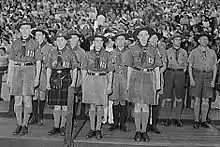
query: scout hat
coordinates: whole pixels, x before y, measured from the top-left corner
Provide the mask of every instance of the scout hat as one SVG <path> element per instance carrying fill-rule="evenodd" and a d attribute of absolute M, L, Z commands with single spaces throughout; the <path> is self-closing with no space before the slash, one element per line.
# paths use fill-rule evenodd
<path fill-rule="evenodd" d="M 140 32 L 144 30 L 148 31 L 148 32 L 150 36 L 154 34 L 154 30 L 151 28 L 147 26 L 143 27 L 139 27 L 135 30 L 133 34 L 133 38 L 136 40 L 138 40 L 138 38 L 137 37 Z"/>
<path fill-rule="evenodd" d="M 180 38 L 183 39 L 183 38 L 182 34 L 178 33 L 174 33 L 170 38 L 170 40 L 172 40 L 176 38 Z"/>
<path fill-rule="evenodd" d="M 56 34 L 54 39 L 56 39 L 60 37 L 64 37 L 67 41 L 68 37 L 68 32 L 65 30 L 58 30 Z"/>
<path fill-rule="evenodd" d="M 45 36 L 45 37 L 49 43 L 50 41 L 51 43 L 51 40 L 47 31 L 41 27 L 38 27 L 34 29 L 31 31 L 31 33 L 34 37 L 36 34 L 36 32 L 42 32 Z"/>
<path fill-rule="evenodd" d="M 68 33 L 68 37 L 69 39 L 74 35 L 78 36 L 80 38 L 84 36 L 77 30 L 71 29 Z"/>
<path fill-rule="evenodd" d="M 89 37 L 88 38 L 89 41 L 94 41 L 94 39 L 98 37 L 103 39 L 104 43 L 107 43 L 108 42 L 108 38 L 101 34 L 101 33 L 97 33 Z"/>
<path fill-rule="evenodd" d="M 26 19 L 23 19 L 17 24 L 16 29 L 19 30 L 22 25 L 30 25 L 32 29 L 33 28 L 35 27 L 35 23 L 30 21 L 29 20 L 25 18 Z"/>
<path fill-rule="evenodd" d="M 114 41 L 118 38 L 116 37 L 123 36 L 124 36 L 126 40 L 130 37 L 129 36 L 125 31 L 121 30 L 119 31 L 118 31 L 114 37 L 112 37 L 113 42 Z"/>
<path fill-rule="evenodd" d="M 211 41 L 211 35 L 210 35 L 206 32 L 202 32 L 200 33 L 195 36 L 195 40 L 198 42 L 199 39 L 204 36 L 208 37 L 209 41 Z"/>

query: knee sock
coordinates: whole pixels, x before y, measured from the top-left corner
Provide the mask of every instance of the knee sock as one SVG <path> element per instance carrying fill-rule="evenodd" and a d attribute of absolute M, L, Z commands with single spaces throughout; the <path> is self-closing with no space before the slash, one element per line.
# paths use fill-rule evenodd
<path fill-rule="evenodd" d="M 126 122 L 127 114 L 127 106 L 125 105 L 120 105 L 119 109 L 120 117 L 120 126 L 124 126 Z"/>
<path fill-rule="evenodd" d="M 195 98 L 194 107 L 194 113 L 195 121 L 198 122 L 199 122 L 199 118 L 200 106 L 200 100 L 197 98 Z"/>
<path fill-rule="evenodd" d="M 177 101 L 176 106 L 176 119 L 180 119 L 181 118 L 182 108 L 182 99 L 181 101 Z"/>
<path fill-rule="evenodd" d="M 140 127 L 141 121 L 141 112 L 134 112 L 135 121 L 136 131 L 137 132 L 141 131 Z"/>
<path fill-rule="evenodd" d="M 23 122 L 23 126 L 27 126 L 30 115 L 31 111 L 32 111 L 32 107 L 24 107 L 24 115 Z"/>
<path fill-rule="evenodd" d="M 95 130 L 95 123 L 96 113 L 95 112 L 97 111 L 93 110 L 89 110 L 90 123 L 92 131 L 93 130 Z"/>
<path fill-rule="evenodd" d="M 158 116 L 158 111 L 159 107 L 158 109 L 159 106 L 157 105 L 153 105 L 152 108 L 152 125 L 154 128 L 157 124 Z"/>
<path fill-rule="evenodd" d="M 16 115 L 17 123 L 17 124 L 21 126 L 22 124 L 22 106 L 14 106 L 14 110 Z"/>
<path fill-rule="evenodd" d="M 149 116 L 149 112 L 142 112 L 141 115 L 142 121 L 141 125 L 142 124 L 141 132 L 146 132 L 148 122 Z"/>
<path fill-rule="evenodd" d="M 201 107 L 202 117 L 202 122 L 206 122 L 206 118 L 208 113 L 209 105 L 208 101 L 205 99 L 203 99 Z"/>
<path fill-rule="evenodd" d="M 165 103 L 166 106 L 165 107 L 168 120 L 169 119 L 171 119 L 172 111 L 172 102 L 170 101 L 166 101 L 166 105 Z"/>
<path fill-rule="evenodd" d="M 60 127 L 65 127 L 66 123 L 67 115 L 67 111 L 63 110 L 61 110 L 61 123 Z"/>
<path fill-rule="evenodd" d="M 54 126 L 55 128 L 59 128 L 60 122 L 61 110 L 53 110 L 54 120 Z"/>
<path fill-rule="evenodd" d="M 119 123 L 119 105 L 113 105 L 113 117 L 114 125 L 118 125 Z"/>
<path fill-rule="evenodd" d="M 97 108 L 97 119 L 96 126 L 96 130 L 101 130 L 101 125 L 103 114 L 103 108 Z"/>

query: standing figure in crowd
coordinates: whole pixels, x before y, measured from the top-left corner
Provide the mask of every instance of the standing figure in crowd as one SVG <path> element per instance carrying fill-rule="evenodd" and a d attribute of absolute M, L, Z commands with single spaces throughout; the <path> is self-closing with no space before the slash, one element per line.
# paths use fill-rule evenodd
<path fill-rule="evenodd" d="M 33 97 L 32 106 L 32 112 L 33 114 L 29 123 L 29 124 L 33 124 L 38 123 L 39 125 L 43 125 L 43 121 L 44 109 L 47 96 L 47 91 L 46 87 L 47 81 L 46 77 L 47 69 L 46 71 L 47 60 L 47 56 L 50 51 L 53 50 L 53 46 L 47 42 L 49 42 L 49 37 L 47 31 L 46 31 L 42 28 L 37 28 L 33 30 L 32 29 L 32 33 L 35 37 L 39 44 L 40 52 L 42 57 L 41 66 L 40 81 L 39 85 L 36 89 L 35 92 L 35 96 Z"/>
<path fill-rule="evenodd" d="M 190 83 L 192 90 L 192 94 L 195 98 L 194 103 L 194 118 L 195 116 L 194 128 L 197 129 L 200 127 L 200 117 L 199 119 L 200 113 L 200 109 L 201 111 L 201 127 L 208 128 L 209 128 L 209 125 L 206 120 L 209 107 L 209 99 L 213 97 L 213 88 L 215 84 L 216 77 L 217 71 L 217 57 L 215 51 L 211 49 L 207 46 L 210 40 L 210 35 L 206 33 L 202 33 L 197 36 L 197 40 L 199 44 L 198 47 L 193 50 L 192 51 L 189 56 L 188 63 L 189 61 L 189 69 Z"/>
<path fill-rule="evenodd" d="M 126 54 L 128 50 L 129 49 L 125 47 L 125 42 L 129 37 L 129 35 L 124 32 L 120 31 L 113 37 L 113 39 L 116 43 L 116 47 L 112 52 L 111 50 L 113 65 L 114 65 L 113 80 L 113 92 L 109 97 L 110 100 L 113 101 L 113 120 L 114 124 L 109 128 L 109 131 L 112 131 L 120 128 L 121 131 L 127 132 L 128 130 L 126 125 L 127 111 L 127 102 L 128 98 L 127 91 L 127 67 L 125 64 L 126 58 Z M 119 128 L 119 124 L 120 122 L 120 126 Z"/>
<path fill-rule="evenodd" d="M 76 80 L 77 76 L 77 69 L 78 65 L 77 61 L 76 56 L 70 49 L 68 45 L 67 47 L 67 42 L 68 38 L 67 31 L 61 30 L 59 30 L 56 35 L 56 44 L 57 46 L 54 50 L 50 51 L 47 58 L 48 62 L 47 69 L 47 89 L 50 90 L 48 94 L 48 104 L 54 106 L 53 114 L 54 118 L 54 126 L 51 131 L 48 132 L 48 135 L 54 135 L 60 133 L 62 137 L 63 136 L 65 135 L 65 129 L 67 113 L 67 105 L 68 93 L 68 89 L 70 86 L 75 87 Z"/>
<path fill-rule="evenodd" d="M 77 69 L 77 77 L 75 93 L 76 99 L 75 103 L 78 104 L 75 107 L 75 112 L 74 116 L 75 118 L 74 125 L 76 126 L 77 123 L 76 118 L 77 115 L 80 115 L 80 113 L 82 102 L 82 73 L 81 69 L 82 63 L 82 59 L 85 55 L 85 51 L 80 47 L 80 39 L 82 38 L 82 34 L 81 34 L 76 30 L 70 30 L 68 34 L 69 36 L 69 41 L 71 49 L 76 55 L 77 61 L 79 65 L 79 67 Z"/>
<path fill-rule="evenodd" d="M 183 105 L 185 94 L 184 85 L 185 87 L 185 73 L 187 69 L 187 61 L 188 57 L 186 51 L 180 47 L 181 45 L 182 38 L 181 34 L 176 33 L 171 37 L 173 46 L 167 50 L 166 51 L 163 57 L 164 68 L 165 72 L 164 83 L 164 90 L 165 108 L 167 116 L 167 120 L 166 120 L 164 125 L 167 127 L 171 125 L 172 121 L 171 122 L 172 112 L 172 105 L 174 101 L 176 101 L 176 105 L 175 118 L 174 124 L 179 127 L 183 126 L 182 120 L 181 122 L 181 117 Z M 174 94 L 174 89 L 175 91 L 175 97 Z"/>
<path fill-rule="evenodd" d="M 39 84 L 41 64 L 41 60 L 42 58 L 40 54 L 39 43 L 30 37 L 31 30 L 35 25 L 34 23 L 27 21 L 29 20 L 24 19 L 18 24 L 17 29 L 19 29 L 21 34 L 21 38 L 16 40 L 12 43 L 12 46 L 9 55 L 9 59 L 12 60 L 14 65 L 10 64 L 8 65 L 14 67 L 10 68 L 9 66 L 9 69 L 13 68 L 13 73 L 9 70 L 8 77 L 12 76 L 11 81 L 8 81 L 9 85 L 11 85 L 10 93 L 11 95 L 15 95 L 15 99 L 14 110 L 16 115 L 17 123 L 17 127 L 13 134 L 15 135 L 19 134 L 24 135 L 28 133 L 28 122 L 30 115 L 32 111 L 32 96 L 34 96 L 34 88 Z M 23 122 L 22 121 L 22 114 L 24 108 L 24 113 Z M 24 107 L 23 109 L 22 106 L 22 102 L 24 103 Z"/>
<path fill-rule="evenodd" d="M 150 109 L 152 113 L 152 122 L 149 122 L 148 130 L 153 132 L 157 134 L 161 134 L 162 133 L 157 127 L 158 120 L 161 108 L 161 102 L 163 91 L 164 80 L 163 79 L 163 72 L 159 72 L 164 70 L 164 68 L 160 68 L 158 67 L 156 68 L 155 69 L 156 75 L 160 75 L 156 78 L 158 78 L 157 82 L 159 91 L 157 91 L 157 94 L 156 105 L 151 105 L 151 109 Z M 158 40 L 161 40 L 162 36 L 163 35 L 156 32 L 149 38 L 149 39 L 148 47 L 153 49 L 151 50 L 156 50 L 158 53 L 160 57 L 160 58 L 162 62 L 162 55 L 164 54 L 165 50 L 164 46 L 159 48 Z"/>
<path fill-rule="evenodd" d="M 149 105 L 156 105 L 156 74 L 154 69 L 157 67 L 161 67 L 162 63 L 157 50 L 148 47 L 148 40 L 154 32 L 154 30 L 148 27 L 140 27 L 134 31 L 133 36 L 136 40 L 135 44 L 131 46 L 127 57 L 126 64 L 128 67 L 128 80 L 127 85 L 129 101 L 134 102 L 135 104 L 134 112 L 136 129 L 136 133 L 134 137 L 134 141 L 142 141 L 142 140 L 146 142 L 151 141 L 146 131 L 147 126 L 149 117 Z M 142 123 L 142 128 L 140 127 Z"/>
<path fill-rule="evenodd" d="M 94 49 L 86 53 L 86 55 L 83 60 L 82 71 L 83 85 L 82 83 L 83 97 L 83 103 L 91 104 L 90 105 L 89 113 L 91 129 L 87 135 L 86 136 L 86 140 L 95 136 L 98 140 L 102 139 L 101 128 L 102 119 L 103 115 L 103 108 L 107 107 L 108 105 L 108 94 L 110 94 L 112 90 L 111 88 L 112 86 L 112 78 L 113 66 L 110 53 L 106 51 L 104 47 L 103 48 L 103 44 L 107 42 L 109 40 L 107 38 L 100 34 L 96 34 L 92 36 L 91 35 L 90 40 L 93 41 L 94 47 Z M 95 124 L 96 121 L 96 126 Z"/>

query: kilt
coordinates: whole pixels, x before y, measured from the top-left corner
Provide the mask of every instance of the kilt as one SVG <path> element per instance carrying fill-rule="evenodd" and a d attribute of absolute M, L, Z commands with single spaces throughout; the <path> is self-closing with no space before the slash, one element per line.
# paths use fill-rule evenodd
<path fill-rule="evenodd" d="M 51 105 L 58 105 L 67 106 L 68 94 L 68 90 L 72 82 L 71 76 L 70 74 L 70 70 L 72 69 L 63 69 L 59 70 L 55 69 L 52 69 L 51 77 L 50 80 L 51 90 L 49 90 L 48 97 L 48 104 Z M 61 81 L 57 84 L 61 84 L 60 87 L 56 88 L 56 87 L 52 85 L 54 85 L 56 80 L 60 80 Z M 61 71 L 61 73 L 58 73 L 58 71 Z"/>
<path fill-rule="evenodd" d="M 116 100 L 128 100 L 127 87 L 127 81 L 126 77 L 122 74 L 119 74 L 115 73 L 113 77 L 113 91 L 111 95 L 110 94 L 109 99 L 113 101 Z"/>
<path fill-rule="evenodd" d="M 35 93 L 34 87 L 35 75 L 35 66 L 24 66 L 14 65 L 13 68 L 12 78 L 11 85 L 10 93 L 11 95 L 20 96 L 33 96 Z"/>
<path fill-rule="evenodd" d="M 195 86 L 193 87 L 191 87 L 192 96 L 200 98 L 204 97 L 205 98 L 212 98 L 213 96 L 213 88 L 211 86 L 211 82 L 213 78 L 213 71 L 207 72 L 205 72 L 194 69 L 193 71 L 193 75 L 195 83 Z"/>
<path fill-rule="evenodd" d="M 46 91 L 47 78 L 47 74 L 46 76 L 47 72 L 46 69 L 42 69 L 41 71 L 39 85 L 36 89 L 40 91 Z"/>
<path fill-rule="evenodd" d="M 145 71 L 132 70 L 131 76 L 129 82 L 128 95 L 129 101 L 136 103 L 142 103 L 150 105 L 155 105 L 157 104 L 156 91 L 156 76 L 154 71 L 145 72 Z"/>
<path fill-rule="evenodd" d="M 108 103 L 107 86 L 107 75 L 97 76 L 99 75 L 86 75 L 85 79 L 83 79 L 82 88 L 82 93 L 83 91 L 82 98 L 82 102 L 85 103 L 91 104 L 102 105 L 105 107 L 106 107 Z"/>

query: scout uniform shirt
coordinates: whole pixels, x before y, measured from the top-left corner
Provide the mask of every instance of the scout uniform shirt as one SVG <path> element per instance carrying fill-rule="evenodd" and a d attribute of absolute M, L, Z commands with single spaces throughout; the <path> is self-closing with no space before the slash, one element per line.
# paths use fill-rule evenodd
<path fill-rule="evenodd" d="M 110 53 L 104 50 L 104 48 L 99 51 L 99 52 L 94 50 L 87 52 L 84 58 L 83 57 L 82 70 L 86 70 L 94 72 L 108 72 L 113 71 L 113 66 L 112 62 L 111 55 Z"/>
<path fill-rule="evenodd" d="M 128 56 L 126 62 L 127 66 L 134 68 L 143 69 L 153 69 L 153 68 L 162 66 L 162 63 L 159 55 L 157 49 L 151 46 L 148 47 L 144 47 L 139 44 L 140 43 L 135 43 L 134 45 L 130 46 L 129 54 L 127 54 Z"/>
<path fill-rule="evenodd" d="M 188 62 L 191 63 L 193 68 L 197 70 L 206 71 L 206 72 L 213 71 L 214 69 L 214 65 L 218 64 L 217 63 L 217 58 L 216 54 L 214 50 L 208 48 L 208 49 L 204 51 L 200 48 L 198 47 L 191 51 L 191 52 L 188 59 Z"/>
<path fill-rule="evenodd" d="M 65 47 L 61 50 L 57 49 L 57 48 L 53 50 L 50 51 L 48 55 L 48 65 L 47 67 L 51 69 L 74 69 L 78 67 L 77 58 L 76 60 L 76 56 L 67 46 Z"/>
<path fill-rule="evenodd" d="M 128 49 L 126 48 L 121 51 L 117 48 L 110 52 L 111 54 L 112 60 L 114 67 L 114 73 L 117 74 L 121 74 L 125 77 L 127 77 L 127 67 L 125 66 L 126 58 L 127 55 L 126 55 L 128 51 Z"/>
<path fill-rule="evenodd" d="M 39 43 L 35 40 L 30 37 L 28 37 L 28 38 L 24 40 L 25 39 L 19 39 L 15 40 L 12 44 L 12 46 L 9 53 L 9 59 L 14 60 L 12 61 L 23 62 L 30 62 L 34 63 L 38 60 L 41 60 L 41 56 L 39 47 Z"/>
<path fill-rule="evenodd" d="M 174 48 L 172 47 L 168 49 L 168 51 L 167 49 L 163 55 L 162 59 L 165 64 L 166 62 L 167 67 L 173 69 L 185 69 L 187 66 L 187 62 L 188 58 L 187 53 L 184 49 L 181 48 L 177 50 Z"/>
<path fill-rule="evenodd" d="M 49 44 L 44 41 L 43 41 L 40 46 L 40 51 L 42 58 L 42 70 L 46 70 L 46 66 L 48 61 L 46 60 L 48 60 L 47 57 L 49 52 L 55 48 L 53 46 Z"/>

